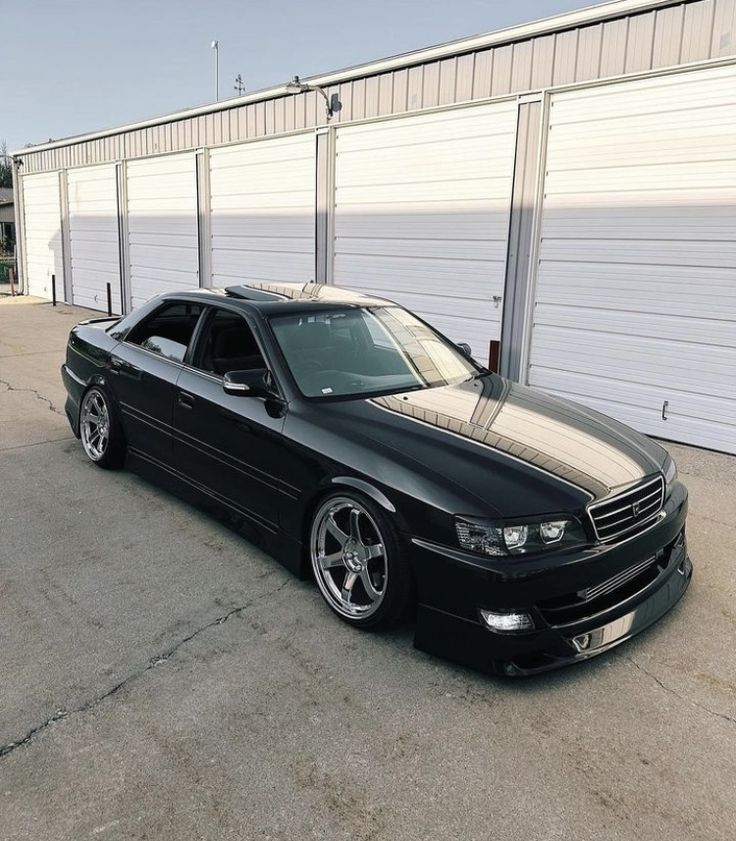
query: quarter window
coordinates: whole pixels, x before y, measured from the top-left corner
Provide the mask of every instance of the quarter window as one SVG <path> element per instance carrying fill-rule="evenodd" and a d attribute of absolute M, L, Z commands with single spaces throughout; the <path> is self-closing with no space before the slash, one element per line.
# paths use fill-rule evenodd
<path fill-rule="evenodd" d="M 185 302 L 175 302 L 164 305 L 134 328 L 125 340 L 174 361 L 182 362 L 184 358 L 203 308 L 200 304 Z"/>

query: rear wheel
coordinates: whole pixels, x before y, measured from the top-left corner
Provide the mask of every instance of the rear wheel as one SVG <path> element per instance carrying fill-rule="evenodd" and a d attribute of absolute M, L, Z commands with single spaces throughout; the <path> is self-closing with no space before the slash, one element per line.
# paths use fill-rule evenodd
<path fill-rule="evenodd" d="M 410 603 L 412 590 L 408 564 L 402 556 L 394 527 L 385 515 L 369 501 L 347 493 L 331 495 L 318 508 L 314 515 L 310 535 L 310 555 L 315 578 L 325 601 L 338 616 L 351 625 L 367 629 L 391 625 L 404 616 Z"/>
<path fill-rule="evenodd" d="M 125 453 L 125 445 L 121 427 L 113 406 L 108 396 L 100 386 L 94 386 L 85 393 L 80 410 L 80 436 L 85 453 L 97 466 L 108 469 L 117 469 L 123 465 Z"/>

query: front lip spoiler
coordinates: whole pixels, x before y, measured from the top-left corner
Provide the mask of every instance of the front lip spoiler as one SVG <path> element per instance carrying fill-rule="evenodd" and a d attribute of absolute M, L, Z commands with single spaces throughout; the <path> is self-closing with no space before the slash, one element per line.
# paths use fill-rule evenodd
<path fill-rule="evenodd" d="M 603 625 L 585 631 L 581 630 L 567 639 L 571 649 L 575 648 L 574 640 L 587 634 L 591 636 L 592 643 L 590 647 L 573 654 L 562 656 L 544 653 L 543 662 L 528 666 L 512 660 L 503 664 L 502 673 L 511 677 L 531 676 L 583 661 L 604 653 L 625 642 L 655 623 L 679 602 L 689 586 L 692 576 L 692 565 L 688 556 L 685 556 L 676 569 L 658 589 L 646 600 L 631 611 Z"/>

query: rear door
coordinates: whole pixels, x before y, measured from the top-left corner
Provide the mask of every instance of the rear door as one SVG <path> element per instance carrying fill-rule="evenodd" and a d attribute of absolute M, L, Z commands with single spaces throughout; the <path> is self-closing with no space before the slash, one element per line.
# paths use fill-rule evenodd
<path fill-rule="evenodd" d="M 111 356 L 110 383 L 120 408 L 126 440 L 131 450 L 153 462 L 171 464 L 173 460 L 172 420 L 175 386 L 182 370 L 182 365 L 203 309 L 201 304 L 182 301 L 168 301 L 134 328 L 125 340 L 117 346 Z"/>
<path fill-rule="evenodd" d="M 178 380 L 173 411 L 173 423 L 176 431 L 175 454 L 177 469 L 225 505 L 234 508 L 254 522 L 272 531 L 277 527 L 280 506 L 294 500 L 288 484 L 282 480 L 281 443 L 284 415 L 262 398 L 226 394 L 222 388 L 223 375 L 229 371 L 268 367 L 254 332 L 241 313 L 224 308 L 213 308 L 202 328 L 192 359 L 192 365 L 184 367 Z"/>

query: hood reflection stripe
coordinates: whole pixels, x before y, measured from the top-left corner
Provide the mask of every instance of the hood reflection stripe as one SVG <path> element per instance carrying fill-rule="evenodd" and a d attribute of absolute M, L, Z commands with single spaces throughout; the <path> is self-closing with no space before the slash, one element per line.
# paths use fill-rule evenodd
<path fill-rule="evenodd" d="M 443 433 L 449 434 L 468 442 L 475 444 L 485 449 L 490 449 L 494 450 L 504 457 L 511 459 L 546 475 L 554 478 L 580 492 L 587 494 L 591 500 L 596 498 L 596 494 L 592 493 L 589 489 L 562 476 L 550 469 L 547 469 L 507 451 L 481 440 L 454 431 L 446 427 L 440 426 L 409 414 L 404 411 L 399 412 L 378 402 L 387 399 L 382 397 L 369 401 L 380 410 L 392 414 L 399 414 L 409 420 L 431 428 Z M 541 454 L 553 461 L 552 457 Z M 488 432 L 488 430 L 477 430 L 482 431 Z"/>

